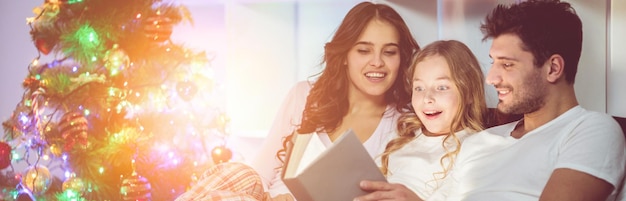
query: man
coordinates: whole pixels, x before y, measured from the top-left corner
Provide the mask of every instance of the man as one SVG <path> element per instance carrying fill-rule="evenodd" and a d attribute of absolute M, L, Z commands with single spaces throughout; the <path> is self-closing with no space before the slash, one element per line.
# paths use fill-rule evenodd
<path fill-rule="evenodd" d="M 497 107 L 500 112 L 511 114 L 524 114 L 524 118 L 519 121 L 489 129 L 465 141 L 455 167 L 459 169 L 450 176 L 459 183 L 451 191 L 450 199 L 477 200 L 600 200 L 614 199 L 620 189 L 625 167 L 625 141 L 620 126 L 608 115 L 586 110 L 579 106 L 575 95 L 574 84 L 582 43 L 582 28 L 581 21 L 569 3 L 554 1 L 529 1 L 510 6 L 498 6 L 486 19 L 481 28 L 486 38 L 493 38 L 490 54 L 493 64 L 486 77 L 487 82 L 497 89 L 499 101 Z"/>
<path fill-rule="evenodd" d="M 509 6 L 500 5 L 489 14 L 481 28 L 486 38 L 493 38 L 490 54 L 493 64 L 486 77 L 487 82 L 497 89 L 499 101 L 497 108 L 504 113 L 525 115 L 521 120 L 489 129 L 469 137 L 463 142 L 454 167 L 442 185 L 429 200 L 582 200 L 614 200 L 623 182 L 626 157 L 625 139 L 619 125 L 608 115 L 583 109 L 576 99 L 574 84 L 582 43 L 582 28 L 581 21 L 570 4 L 556 0 L 544 1 L 532 0 Z M 378 190 L 389 189 L 388 194 L 378 194 L 380 198 L 392 195 L 394 187 L 388 184 L 364 181 L 361 185 L 365 189 Z"/>

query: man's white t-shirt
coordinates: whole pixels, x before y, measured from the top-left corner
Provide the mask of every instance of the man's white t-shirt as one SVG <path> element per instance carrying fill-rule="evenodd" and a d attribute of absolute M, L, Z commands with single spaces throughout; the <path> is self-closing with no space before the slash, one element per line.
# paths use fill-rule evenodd
<path fill-rule="evenodd" d="M 519 139 L 509 136 L 519 121 L 488 129 L 468 137 L 464 141 L 454 167 L 444 185 L 428 200 L 513 200 L 518 201 L 538 199 L 553 171 L 559 168 L 567 168 L 590 174 L 611 184 L 615 187 L 608 200 L 614 200 L 621 184 L 624 173 L 626 157 L 625 140 L 621 128 L 610 116 L 598 112 L 588 111 L 578 105 L 553 120 L 529 132 Z"/>

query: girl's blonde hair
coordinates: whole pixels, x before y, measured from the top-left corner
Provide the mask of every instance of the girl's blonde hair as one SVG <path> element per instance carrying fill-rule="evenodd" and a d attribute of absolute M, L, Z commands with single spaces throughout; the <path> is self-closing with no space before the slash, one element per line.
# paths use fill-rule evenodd
<path fill-rule="evenodd" d="M 443 139 L 442 146 L 447 153 L 440 158 L 440 163 L 443 168 L 443 172 L 433 173 L 443 176 L 434 179 L 442 179 L 446 177 L 448 172 L 451 168 L 459 151 L 461 143 L 455 132 L 463 129 L 467 130 L 471 133 L 484 129 L 484 116 L 486 113 L 486 105 L 484 87 L 484 76 L 477 60 L 469 48 L 464 44 L 455 40 L 442 41 L 444 40 L 431 43 L 417 53 L 409 69 L 404 89 L 407 93 L 412 93 L 412 77 L 415 71 L 416 65 L 428 57 L 437 55 L 443 57 L 446 61 L 449 67 L 451 78 L 458 90 L 461 100 L 457 111 L 450 125 L 450 133 Z M 411 104 L 405 105 L 405 107 L 398 121 L 397 127 L 399 136 L 388 143 L 385 150 L 382 155 L 382 170 L 385 175 L 389 174 L 388 169 L 389 157 L 391 153 L 401 148 L 415 138 L 415 133 L 420 129 L 425 129 L 416 114 L 414 109 Z"/>

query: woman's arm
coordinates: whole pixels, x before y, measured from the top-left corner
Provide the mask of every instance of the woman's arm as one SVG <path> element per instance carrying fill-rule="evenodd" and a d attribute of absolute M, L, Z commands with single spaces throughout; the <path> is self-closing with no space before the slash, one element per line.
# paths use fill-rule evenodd
<path fill-rule="evenodd" d="M 260 150 L 251 164 L 251 166 L 255 169 L 262 179 L 265 188 L 272 196 L 276 196 L 279 194 L 290 194 L 287 188 L 281 180 L 282 163 L 276 156 L 277 152 L 283 148 L 283 138 L 291 134 L 300 123 L 302 114 L 308 93 L 311 88 L 309 82 L 303 81 L 296 84 L 289 92 L 278 112 L 274 120 L 274 122 Z"/>

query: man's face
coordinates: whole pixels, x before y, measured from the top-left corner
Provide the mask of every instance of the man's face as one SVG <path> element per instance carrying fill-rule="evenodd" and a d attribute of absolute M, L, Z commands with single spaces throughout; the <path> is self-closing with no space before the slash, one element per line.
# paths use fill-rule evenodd
<path fill-rule="evenodd" d="M 498 93 L 499 102 L 497 107 L 501 112 L 509 114 L 522 114 L 531 113 L 541 108 L 545 103 L 545 97 L 547 94 L 546 86 L 547 82 L 542 71 L 543 68 L 538 68 L 533 65 L 534 58 L 531 53 L 522 49 L 523 44 L 520 38 L 514 34 L 504 34 L 494 38 L 490 51 L 490 56 L 493 61 L 491 68 L 488 73 L 486 79 L 487 83 L 493 85 Z"/>

